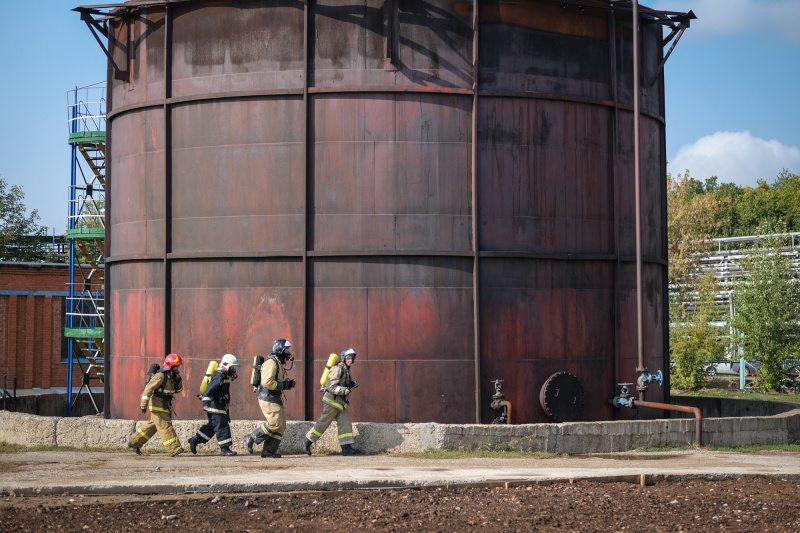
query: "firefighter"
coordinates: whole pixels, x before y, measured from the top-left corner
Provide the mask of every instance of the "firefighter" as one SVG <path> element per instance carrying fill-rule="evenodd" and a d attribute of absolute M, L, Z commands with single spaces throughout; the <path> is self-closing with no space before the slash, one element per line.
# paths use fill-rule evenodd
<path fill-rule="evenodd" d="M 325 392 L 322 400 L 323 404 L 323 410 L 320 417 L 304 438 L 303 450 L 306 454 L 311 455 L 311 446 L 320 439 L 333 420 L 337 420 L 338 436 L 343 456 L 355 455 L 360 451 L 352 447 L 354 440 L 351 420 L 348 410 L 350 392 L 357 387 L 358 383 L 352 379 L 350 369 L 356 358 L 356 352 L 350 347 L 341 352 L 338 364 L 331 368 L 324 388 Z"/>
<path fill-rule="evenodd" d="M 286 426 L 286 419 L 282 399 L 283 391 L 291 390 L 296 385 L 295 381 L 286 377 L 286 363 L 294 360 L 290 350 L 291 344 L 287 339 L 276 339 L 273 344 L 272 351 L 261 367 L 261 382 L 257 390 L 260 408 L 266 419 L 266 423 L 244 438 L 246 448 L 249 453 L 253 453 L 253 446 L 264 442 L 260 457 L 281 458 L 277 451 L 284 434 Z"/>
<path fill-rule="evenodd" d="M 189 439 L 190 450 L 192 454 L 197 454 L 197 445 L 206 443 L 216 434 L 221 456 L 233 456 L 238 454 L 231 449 L 232 439 L 230 425 L 229 407 L 230 401 L 230 383 L 237 378 L 236 368 L 239 364 L 237 358 L 231 354 L 225 354 L 209 382 L 205 391 L 200 397 L 207 416 L 208 422 L 199 429 L 196 435 Z"/>
<path fill-rule="evenodd" d="M 171 456 L 175 457 L 184 451 L 172 424 L 171 407 L 174 395 L 183 390 L 182 379 L 178 372 L 177 367 L 182 365 L 182 360 L 179 354 L 168 354 L 161 369 L 153 375 L 146 385 L 141 397 L 140 407 L 144 414 L 149 404 L 151 419 L 140 427 L 129 439 L 128 445 L 137 455 L 141 455 L 141 447 L 158 431 L 164 446 Z"/>

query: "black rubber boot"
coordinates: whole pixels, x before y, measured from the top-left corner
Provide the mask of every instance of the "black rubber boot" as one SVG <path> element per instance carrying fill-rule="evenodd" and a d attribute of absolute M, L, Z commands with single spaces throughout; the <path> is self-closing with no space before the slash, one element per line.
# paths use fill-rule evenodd
<path fill-rule="evenodd" d="M 183 448 L 179 448 L 172 456 L 173 457 L 175 457 L 183 453 L 184 451 L 184 449 Z"/>
<path fill-rule="evenodd" d="M 246 436 L 244 438 L 245 445 L 248 453 L 254 453 L 253 447 L 264 442 L 267 437 L 263 430 L 259 427 L 254 431 Z"/>
<path fill-rule="evenodd" d="M 270 437 L 265 440 L 261 454 L 262 458 L 279 458 L 282 456 L 276 452 L 280 444 L 280 440 Z"/>
<path fill-rule="evenodd" d="M 346 444 L 341 446 L 342 450 L 342 455 L 345 456 L 354 455 L 359 453 L 359 450 L 353 448 L 351 444 Z"/>
<path fill-rule="evenodd" d="M 220 455 L 225 456 L 234 456 L 238 453 L 230 449 L 230 447 L 226 446 L 225 447 L 221 447 L 220 451 Z"/>
<path fill-rule="evenodd" d="M 188 440 L 189 446 L 190 446 L 190 450 L 192 454 L 196 454 L 197 452 L 197 446 L 198 442 L 197 440 L 197 436 L 194 436 Z"/>
<path fill-rule="evenodd" d="M 245 445 L 248 452 L 248 453 L 252 454 L 254 452 L 253 447 L 255 443 L 255 439 L 250 435 L 248 435 L 244 437 L 244 439 Z"/>
<path fill-rule="evenodd" d="M 308 437 L 304 438 L 303 447 L 303 452 L 310 456 L 312 455 L 311 447 L 313 443 Z"/>
<path fill-rule="evenodd" d="M 139 448 L 129 441 L 128 444 L 127 444 L 129 448 L 131 448 L 136 455 L 141 455 L 141 452 Z"/>

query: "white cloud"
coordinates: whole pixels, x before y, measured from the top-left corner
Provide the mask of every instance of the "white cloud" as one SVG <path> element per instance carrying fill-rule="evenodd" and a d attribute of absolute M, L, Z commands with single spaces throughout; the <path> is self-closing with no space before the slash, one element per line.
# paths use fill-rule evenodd
<path fill-rule="evenodd" d="M 722 35 L 748 35 L 767 36 L 800 45 L 800 33 L 797 29 L 797 25 L 800 20 L 800 1 L 794 0 L 660 0 L 654 1 L 640 0 L 641 4 L 659 10 L 684 12 L 693 11 L 698 18 L 691 22 L 691 27 L 686 33 L 686 39 L 699 39 Z"/>
<path fill-rule="evenodd" d="M 712 176 L 719 177 L 718 183 L 732 182 L 742 186 L 757 187 L 757 180 L 762 179 L 771 184 L 784 167 L 795 173 L 800 172 L 800 148 L 785 145 L 776 140 L 766 140 L 753 137 L 748 130 L 744 132 L 720 132 L 701 138 L 691 145 L 682 146 L 668 163 L 668 171 L 674 176 L 682 174 L 688 169 L 691 177 L 703 181 Z"/>

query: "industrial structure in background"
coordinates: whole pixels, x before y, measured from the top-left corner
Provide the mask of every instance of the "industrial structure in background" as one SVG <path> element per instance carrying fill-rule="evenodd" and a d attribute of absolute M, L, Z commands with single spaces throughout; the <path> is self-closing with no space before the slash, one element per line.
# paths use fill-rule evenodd
<path fill-rule="evenodd" d="M 549 422 L 561 414 L 587 421 L 633 416 L 609 404 L 622 383 L 637 383 L 640 396 L 668 364 L 666 177 L 663 65 L 694 14 L 650 10 L 628 0 L 526 1 L 372 0 L 267 1 L 133 0 L 125 3 L 75 8 L 108 55 L 105 269 L 105 338 L 93 337 L 106 359 L 106 417 L 135 418 L 145 368 L 171 352 L 183 355 L 187 383 L 199 383 L 209 361 L 229 352 L 244 360 L 267 354 L 274 338 L 287 338 L 295 347 L 297 388 L 285 403 L 288 418 L 314 420 L 321 409 L 315 384 L 329 353 L 352 345 L 359 353 L 360 400 L 350 404 L 355 419 L 382 422 L 490 423 L 495 417 L 491 401 L 514 423 Z M 245 420 L 261 417 L 254 398 L 243 388 L 233 392 L 232 411 Z M 192 394 L 175 399 L 181 418 L 203 417 Z M 646 393 L 659 405 L 669 397 L 669 382 Z M 560 382 L 568 383 L 570 394 L 560 394 Z"/>
<path fill-rule="evenodd" d="M 68 339 L 68 386 L 66 415 L 70 416 L 72 408 L 82 392 L 86 391 L 97 413 L 101 412 L 103 403 L 98 404 L 92 391 L 92 383 L 99 385 L 104 382 L 105 366 L 105 313 L 105 161 L 106 143 L 105 120 L 106 107 L 104 86 L 89 86 L 69 92 L 72 101 L 68 104 L 69 143 L 71 147 L 71 179 L 69 191 L 69 211 L 66 236 L 69 242 L 69 280 L 67 291 L 64 334 Z M 73 396 L 72 383 L 73 361 L 82 374 L 80 389 Z"/>

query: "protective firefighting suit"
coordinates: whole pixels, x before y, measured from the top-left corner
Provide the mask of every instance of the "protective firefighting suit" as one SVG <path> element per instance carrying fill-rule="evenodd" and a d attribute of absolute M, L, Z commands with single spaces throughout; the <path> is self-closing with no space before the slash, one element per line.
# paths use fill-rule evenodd
<path fill-rule="evenodd" d="M 282 399 L 282 392 L 295 387 L 295 380 L 286 379 L 286 370 L 276 354 L 271 353 L 263 364 L 261 371 L 261 382 L 258 392 L 259 405 L 266 419 L 266 423 L 245 437 L 245 445 L 250 453 L 254 445 L 263 443 L 262 457 L 281 457 L 276 451 L 280 445 L 286 426 L 286 419 Z"/>
<path fill-rule="evenodd" d="M 196 453 L 196 445 L 206 443 L 215 435 L 223 455 L 234 454 L 228 451 L 232 443 L 229 411 L 231 378 L 227 369 L 220 367 L 212 376 L 204 393 L 201 397 L 203 407 L 209 421 L 200 428 L 195 436 L 189 441 L 192 453 Z"/>
<path fill-rule="evenodd" d="M 333 420 L 337 421 L 339 443 L 344 450 L 350 450 L 354 440 L 351 418 L 347 409 L 349 401 L 348 396 L 355 383 L 352 377 L 350 370 L 343 360 L 330 369 L 323 399 L 323 410 L 320 417 L 306 435 L 307 439 L 314 443 L 320 439 Z"/>
<path fill-rule="evenodd" d="M 145 387 L 141 397 L 140 408 L 144 411 L 149 405 L 151 417 L 150 421 L 143 424 L 129 439 L 130 445 L 137 450 L 144 446 L 154 434 L 158 432 L 167 451 L 173 456 L 181 453 L 183 449 L 172 424 L 171 407 L 173 396 L 183 390 L 182 379 L 176 369 L 167 370 L 163 369 L 155 373 Z"/>

